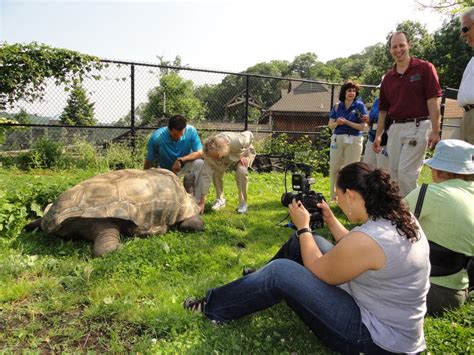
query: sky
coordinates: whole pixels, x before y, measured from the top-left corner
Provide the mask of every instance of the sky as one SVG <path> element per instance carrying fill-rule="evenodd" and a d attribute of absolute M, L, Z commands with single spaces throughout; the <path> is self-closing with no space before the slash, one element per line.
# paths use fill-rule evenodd
<path fill-rule="evenodd" d="M 386 35 L 395 28 L 397 23 L 407 20 L 420 21 L 432 33 L 442 25 L 442 17 L 427 10 L 421 11 L 415 9 L 415 0 L 350 0 L 227 0 L 123 1 L 82 1 L 0 0 L 0 40 L 10 43 L 28 43 L 34 41 L 56 47 L 73 50 L 107 59 L 112 59 L 151 63 L 159 63 L 158 55 L 172 61 L 179 54 L 183 64 L 189 67 L 239 72 L 258 63 L 279 60 L 292 61 L 299 53 L 314 52 L 322 62 L 358 53 L 368 46 L 385 41 Z"/>

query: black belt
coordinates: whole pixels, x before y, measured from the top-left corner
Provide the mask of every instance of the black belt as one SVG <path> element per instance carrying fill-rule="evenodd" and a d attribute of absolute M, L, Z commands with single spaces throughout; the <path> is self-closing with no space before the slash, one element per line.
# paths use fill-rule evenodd
<path fill-rule="evenodd" d="M 429 117 L 428 117 L 424 116 L 426 117 L 408 118 L 400 119 L 390 118 L 392 124 L 397 124 L 413 122 L 419 122 L 424 121 L 429 119 Z"/>
<path fill-rule="evenodd" d="M 474 109 L 474 104 L 466 104 L 468 105 L 464 105 L 463 108 L 465 112 L 469 112 L 472 109 Z"/>

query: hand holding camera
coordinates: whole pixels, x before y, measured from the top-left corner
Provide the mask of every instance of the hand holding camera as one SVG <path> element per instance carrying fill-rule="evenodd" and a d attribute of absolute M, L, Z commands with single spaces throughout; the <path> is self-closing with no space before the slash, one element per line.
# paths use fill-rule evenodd
<path fill-rule="evenodd" d="M 308 228 L 310 225 L 310 215 L 309 213 L 302 203 L 293 199 L 292 204 L 291 202 L 288 206 L 288 210 L 292 221 L 296 228 L 296 230 L 299 230 L 303 228 Z"/>
<path fill-rule="evenodd" d="M 298 164 L 290 163 L 285 170 L 285 190 L 286 192 L 286 174 L 288 170 L 292 170 L 292 189 L 298 192 L 287 192 L 283 193 L 281 200 L 282 204 L 287 208 L 295 199 L 295 203 L 301 203 L 305 208 L 309 214 L 310 218 L 309 225 L 311 229 L 322 228 L 324 223 L 321 209 L 317 206 L 319 202 L 326 201 L 321 193 L 310 190 L 310 185 L 315 182 L 313 178 L 310 178 L 311 168 L 309 165 L 297 163 Z M 297 174 L 296 169 L 304 170 L 304 174 L 298 173 Z M 292 222 L 296 225 L 295 221 Z"/>

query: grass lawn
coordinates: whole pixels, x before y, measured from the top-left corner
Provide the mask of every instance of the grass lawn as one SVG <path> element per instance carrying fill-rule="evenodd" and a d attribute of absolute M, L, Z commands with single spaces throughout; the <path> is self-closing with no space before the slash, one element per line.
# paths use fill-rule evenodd
<path fill-rule="evenodd" d="M 237 215 L 234 211 L 237 206 L 236 189 L 233 175 L 225 174 L 227 208 L 216 213 L 209 211 L 204 215 L 206 227 L 204 232 L 189 234 L 170 232 L 165 235 L 141 239 L 130 237 L 123 240 L 123 246 L 119 251 L 100 259 L 91 258 L 91 243 L 79 241 L 64 241 L 39 232 L 27 233 L 20 230 L 33 217 L 31 211 L 39 211 L 41 206 L 53 200 L 61 191 L 98 172 L 92 171 L 33 171 L 29 173 L 0 169 L 0 349 L 7 352 L 78 352 L 215 353 L 330 353 L 286 305 L 282 304 L 260 313 L 223 326 L 215 326 L 200 315 L 185 311 L 181 302 L 188 296 L 202 296 L 208 289 L 239 277 L 244 266 L 261 266 L 276 252 L 292 231 L 276 225 L 288 214 L 279 201 L 283 190 L 283 174 L 251 174 L 249 192 L 249 214 Z M 473 353 L 474 304 L 472 300 L 462 308 L 439 318 L 427 318 L 425 324 L 428 351 L 432 353 Z M 313 189 L 328 195 L 328 179 L 318 176 Z M 431 178 L 428 170 L 424 170 L 420 180 L 429 182 Z M 321 235 L 329 236 L 327 229 L 321 229 Z M 343 222 L 348 223 L 336 209 Z"/>

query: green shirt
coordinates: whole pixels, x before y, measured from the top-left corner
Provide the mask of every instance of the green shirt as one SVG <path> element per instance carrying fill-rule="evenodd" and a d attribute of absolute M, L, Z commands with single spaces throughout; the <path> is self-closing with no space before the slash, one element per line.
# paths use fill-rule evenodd
<path fill-rule="evenodd" d="M 430 184 L 427 190 L 419 219 L 420 224 L 428 239 L 448 249 L 470 256 L 474 256 L 474 182 L 457 179 L 452 179 L 439 183 L 434 183 Z M 467 288 L 469 283 L 467 271 L 464 269 L 453 275 L 430 278 L 431 283 L 448 288 L 459 290 Z M 410 207 L 411 211 L 415 210 L 420 189 L 420 186 L 408 194 L 405 198 Z"/>

